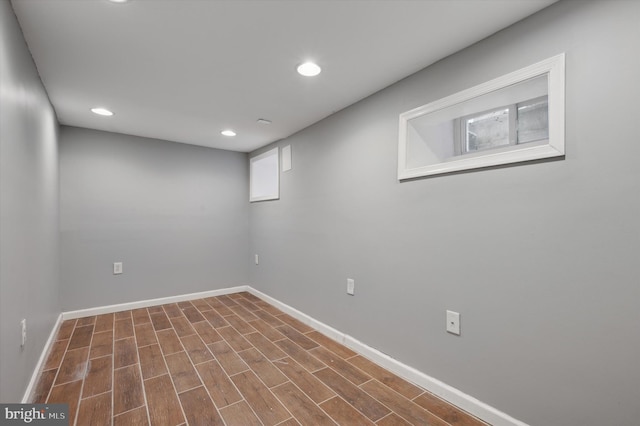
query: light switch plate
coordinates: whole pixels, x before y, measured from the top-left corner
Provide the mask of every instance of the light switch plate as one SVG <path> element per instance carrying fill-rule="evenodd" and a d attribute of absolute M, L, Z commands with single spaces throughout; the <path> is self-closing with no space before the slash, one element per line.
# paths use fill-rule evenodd
<path fill-rule="evenodd" d="M 113 274 L 122 274 L 123 272 L 123 263 L 121 262 L 116 262 L 114 263 L 113 264 Z"/>
<path fill-rule="evenodd" d="M 450 334 L 460 335 L 460 314 L 457 312 L 446 310 L 446 328 L 447 332 L 452 333 Z"/>

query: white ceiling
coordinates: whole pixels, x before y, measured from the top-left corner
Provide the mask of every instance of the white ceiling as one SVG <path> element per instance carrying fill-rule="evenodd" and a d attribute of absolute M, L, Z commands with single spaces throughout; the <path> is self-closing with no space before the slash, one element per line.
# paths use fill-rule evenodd
<path fill-rule="evenodd" d="M 345 107 L 551 4 L 557 0 L 139 0 L 117 5 L 106 0 L 12 0 L 13 6 L 51 101 L 62 124 L 110 131 L 230 150 L 248 152 L 294 133 Z M 324 70 L 319 76 L 311 78 L 298 75 L 295 70 L 297 64 L 310 59 L 315 60 Z M 94 106 L 107 107 L 116 113 L 110 118 L 96 116 L 89 111 Z M 224 128 L 233 128 L 238 135 L 231 139 L 220 134 Z M 257 123 L 258 117 L 272 120 L 271 126 Z"/>

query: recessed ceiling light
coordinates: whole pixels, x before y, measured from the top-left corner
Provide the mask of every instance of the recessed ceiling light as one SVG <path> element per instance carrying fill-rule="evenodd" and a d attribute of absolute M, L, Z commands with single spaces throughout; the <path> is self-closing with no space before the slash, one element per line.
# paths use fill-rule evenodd
<path fill-rule="evenodd" d="M 222 135 L 231 137 L 236 136 L 236 134 L 233 130 L 227 129 L 228 130 L 223 130 L 221 133 Z"/>
<path fill-rule="evenodd" d="M 113 116 L 114 114 L 113 112 L 107 109 L 99 107 L 98 107 L 90 109 L 92 112 L 98 115 L 107 116 Z"/>
<path fill-rule="evenodd" d="M 130 0 L 109 0 L 110 2 L 115 3 L 125 3 L 129 1 Z"/>
<path fill-rule="evenodd" d="M 302 75 L 305 76 L 315 76 L 319 74 L 320 74 L 321 70 L 320 66 L 312 62 L 305 62 L 297 67 L 297 72 Z"/>

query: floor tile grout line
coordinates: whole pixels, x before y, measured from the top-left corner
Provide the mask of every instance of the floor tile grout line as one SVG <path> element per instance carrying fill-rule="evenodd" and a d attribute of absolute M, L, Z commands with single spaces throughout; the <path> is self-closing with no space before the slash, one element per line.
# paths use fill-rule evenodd
<path fill-rule="evenodd" d="M 245 364 L 247 365 L 248 369 L 234 374 L 233 375 L 229 375 L 224 368 L 225 367 L 222 368 L 225 373 L 229 378 L 236 389 L 238 390 L 239 394 L 243 396 L 243 399 L 246 399 L 243 393 L 238 389 L 233 380 L 231 380 L 232 377 L 246 372 L 249 371 L 253 373 L 262 383 L 265 387 L 274 397 L 280 401 L 277 397 L 264 382 L 243 359 L 240 357 Z M 267 359 L 267 361 L 271 362 L 262 352 L 259 348 L 255 347 L 252 342 L 251 342 L 247 340 L 248 343 Z M 235 354 L 239 356 L 238 353 L 243 351 L 238 351 L 233 348 L 229 343 L 225 337 L 221 335 L 223 339 L 229 346 L 233 350 Z M 260 422 L 264 424 L 255 411 L 247 401 L 247 404 L 251 409 L 259 420 Z M 281 403 L 286 410 L 291 414 L 291 412 Z M 230 323 L 229 326 L 235 329 Z M 240 334 L 237 329 L 236 332 L 237 332 L 242 336 L 241 332 Z M 256 320 L 260 320 L 259 316 Z M 257 329 L 256 332 L 260 333 Z M 249 348 L 245 350 L 252 349 L 250 348 Z M 292 417 L 294 417 L 295 418 L 296 417 L 292 415 Z M 221 328 L 225 328 L 223 327 L 218 327 Z"/>
<path fill-rule="evenodd" d="M 360 371 L 370 379 L 358 385 L 354 383 L 349 379 L 342 374 L 342 372 L 335 369 L 325 363 L 324 361 L 320 360 L 312 353 L 309 350 L 302 348 L 305 352 L 319 361 L 324 365 L 327 366 L 323 368 L 329 368 L 350 383 L 359 388 L 366 383 L 370 382 L 371 380 L 375 380 L 370 374 L 362 370 L 356 366 L 350 363 L 348 364 L 357 370 Z M 319 345 L 315 347 L 321 347 L 330 352 L 338 358 L 348 362 L 348 359 L 352 358 L 358 355 L 357 353 L 354 355 L 346 359 L 341 357 L 341 356 L 325 346 L 319 342 L 315 341 L 312 337 L 306 336 L 304 337 L 307 337 Z M 256 347 L 252 343 L 252 346 L 256 349 L 273 365 L 273 362 L 269 359 L 266 356 L 260 349 Z M 287 325 L 293 329 L 304 335 L 306 334 L 304 333 L 292 326 L 286 322 L 281 320 L 285 326 L 286 325 Z M 387 407 L 375 398 L 374 398 L 363 390 L 364 389 L 360 389 L 372 398 L 380 403 L 388 409 L 390 408 L 388 407 Z M 304 394 L 306 395 L 294 382 L 290 382 Z M 278 316 L 282 316 L 282 314 L 278 315 L 272 315 L 274 318 L 279 319 Z M 401 395 L 402 397 L 408 401 L 414 402 L 409 399 Z M 292 343 L 297 345 L 297 343 L 293 341 L 289 338 Z M 316 330 L 311 330 L 306 333 L 310 333 L 314 331 Z M 235 351 L 236 350 L 232 348 L 236 353 L 243 351 Z M 234 328 L 232 324 L 228 325 L 232 327 L 235 329 L 235 326 Z M 281 384 L 274 387 L 278 387 L 282 385 L 283 384 Z M 384 386 L 388 388 L 388 386 L 387 386 L 382 383 Z M 394 411 L 390 409 L 390 412 L 394 412 L 395 413 Z M 256 331 L 261 334 L 263 334 L 259 331 Z M 418 406 L 422 409 L 425 409 L 420 406 Z M 261 381 L 260 377 L 256 375 Z M 395 392 L 393 389 L 389 388 L 391 390 Z M 341 343 L 337 342 L 335 343 L 339 344 Z M 315 371 L 319 371 L 321 369 L 319 369 Z M 237 373 L 235 375 L 239 374 L 241 373 Z M 285 336 L 285 338 L 288 338 L 288 337 Z M 263 335 L 265 338 L 267 337 Z M 283 340 L 285 339 L 281 339 L 279 340 Z M 316 348 L 312 348 L 310 349 L 314 349 Z M 290 357 L 288 354 L 286 355 Z M 295 360 L 291 359 L 295 362 Z M 290 379 L 287 381 L 291 381 Z M 262 310 L 265 312 L 267 311 Z M 251 367 L 250 370 L 252 371 Z M 399 415 L 398 413 L 395 414 Z M 269 389 L 268 386 L 267 389 Z M 223 318 L 225 317 L 224 315 Z"/>
<path fill-rule="evenodd" d="M 289 356 L 288 358 L 289 358 L 295 363 L 302 367 L 304 371 L 308 372 L 310 374 L 323 385 L 333 393 L 332 397 L 337 395 L 337 391 L 336 393 L 332 388 L 321 381 L 312 373 L 307 370 L 299 363 L 294 359 Z M 301 392 L 311 399 L 311 397 L 301 388 L 287 375 L 283 372 L 283 373 L 293 385 L 297 387 Z M 319 404 L 312 400 L 316 405 L 320 405 Z M 281 371 L 278 367 L 274 365 L 280 371 Z M 326 366 L 322 369 L 327 368 Z M 330 398 L 327 399 L 331 399 L 331 396 Z"/>
<path fill-rule="evenodd" d="M 208 360 L 198 364 L 194 364 L 189 354 L 185 349 L 186 355 L 192 367 L 200 382 L 200 385 L 182 392 L 183 393 L 196 388 L 202 386 L 210 399 L 213 406 L 216 410 L 219 416 L 222 420 L 226 426 L 226 422 L 222 416 L 219 409 L 216 404 L 200 373 L 196 366 L 202 364 L 206 362 L 210 362 L 212 360 Z M 218 361 L 214 354 L 211 351 L 208 346 L 196 332 L 196 335 L 207 350 L 216 362 Z M 182 405 L 182 401 L 178 398 L 181 405 Z M 224 370 L 222 366 L 220 370 Z M 181 339 L 180 339 L 182 345 Z"/>
<path fill-rule="evenodd" d="M 355 385 L 359 388 L 360 388 L 366 384 L 371 382 L 373 380 L 377 380 L 374 378 L 370 378 L 370 379 L 364 382 L 359 385 Z M 382 384 L 384 385 L 383 382 Z"/>
<path fill-rule="evenodd" d="M 47 402 L 50 396 L 53 389 L 56 385 L 56 381 L 60 372 L 62 364 L 63 361 L 66 356 L 71 340 L 72 334 L 73 336 L 73 331 L 75 331 L 75 327 L 77 323 L 77 318 L 74 323 L 73 329 L 65 347 L 62 358 L 57 368 L 57 370 L 46 397 L 44 401 Z M 46 366 L 46 363 L 48 360 L 44 362 Z"/>
<path fill-rule="evenodd" d="M 282 314 L 275 315 L 273 316 L 280 320 L 286 324 L 290 325 L 291 327 L 295 329 L 299 332 L 305 335 L 312 332 L 316 331 L 315 329 L 309 326 L 303 322 L 284 312 L 280 313 Z M 295 321 L 299 322 L 303 325 L 310 328 L 310 330 L 304 331 L 298 329 L 294 326 L 292 325 L 288 322 L 284 321 L 278 317 L 287 317 L 293 319 L 295 323 Z"/>
<path fill-rule="evenodd" d="M 327 364 L 323 360 L 318 360 L 321 362 L 340 376 L 352 384 L 360 389 L 368 395 L 375 400 L 380 403 L 392 412 L 399 416 L 403 418 L 400 414 L 396 412 L 368 393 L 360 387 L 374 380 L 378 382 L 383 386 L 393 392 L 397 394 L 402 398 L 408 401 L 412 402 L 421 409 L 439 418 L 436 414 L 417 404 L 412 400 L 425 393 L 427 393 L 424 390 L 417 396 L 412 399 L 405 396 L 401 394 L 394 389 L 388 386 L 384 383 L 378 380 L 370 374 L 351 363 L 348 364 L 360 371 L 364 374 L 370 378 L 366 381 L 358 385 L 354 383 L 349 379 L 340 371 Z M 316 341 L 311 337 L 307 336 L 322 347 L 344 361 L 349 362 L 349 360 L 358 356 L 360 354 L 356 354 L 348 358 L 344 358 L 321 343 Z M 309 352 L 313 349 L 308 350 L 301 348 L 311 355 L 315 357 L 315 355 Z M 304 334 L 310 333 L 317 330 L 312 330 Z M 335 343 L 344 346 L 338 342 Z M 288 324 L 290 326 L 295 329 L 296 328 Z M 295 342 L 292 343 L 296 344 Z"/>
<path fill-rule="evenodd" d="M 139 409 L 143 407 L 144 407 L 144 405 L 140 405 L 142 406 L 135 407 L 122 412 L 116 415 L 112 415 L 112 419 L 114 419 L 123 415 Z"/>
<path fill-rule="evenodd" d="M 115 316 L 116 316 L 114 312 L 112 322 L 112 337 L 111 342 L 112 346 L 111 353 L 111 386 L 112 390 L 111 397 L 111 426 L 113 426 L 114 421 L 115 417 Z"/>
<path fill-rule="evenodd" d="M 245 373 L 248 371 L 252 373 L 264 386 L 271 395 L 279 401 L 282 406 L 291 416 L 295 418 L 291 412 L 289 410 L 271 390 L 257 374 L 250 368 L 248 369 L 250 370 L 246 370 L 243 372 L 238 373 L 235 375 L 243 374 L 241 373 Z M 254 408 L 249 403 L 249 401 L 247 401 L 248 404 L 258 419 L 264 424 L 264 422 L 260 418 Z M 244 396 L 241 391 L 240 394 Z"/>
<path fill-rule="evenodd" d="M 246 404 L 254 415 L 255 417 L 261 425 L 265 426 L 264 422 L 259 417 L 254 409 L 246 398 L 245 399 L 241 392 L 238 393 L 243 396 L 243 399 L 227 406 L 223 408 L 226 408 L 235 405 L 242 403 L 240 402 L 245 402 Z M 223 421 L 226 423 L 226 419 L 225 421 L 223 417 Z M 232 382 L 235 387 L 235 383 Z M 230 425 L 228 426 L 232 426 L 234 425 Z M 222 413 L 221 416 L 222 418 Z"/>
<path fill-rule="evenodd" d="M 490 426 L 483 421 L 472 414 L 468 412 L 463 409 L 453 405 L 444 400 L 435 394 L 425 390 L 420 394 L 412 399 L 410 400 L 417 405 L 446 422 L 447 421 L 437 414 L 415 402 L 415 398 L 416 399 L 423 395 L 428 394 L 436 398 L 444 403 L 450 407 L 452 407 L 457 411 L 466 415 L 488 426 Z"/>
<path fill-rule="evenodd" d="M 148 402 L 145 388 L 144 383 L 144 377 L 142 373 L 142 362 L 138 345 L 138 340 L 135 326 L 135 322 L 133 316 L 133 310 L 131 310 L 131 317 L 133 331 L 134 335 L 135 345 L 135 349 L 138 360 L 138 370 L 140 374 L 140 384 L 144 402 L 145 409 L 147 417 L 147 421 L 151 424 L 151 420 L 149 410 L 149 406 Z M 146 315 L 149 315 L 148 310 Z M 151 326 L 153 330 L 153 325 L 151 325 Z"/>
<path fill-rule="evenodd" d="M 282 400 L 270 389 L 269 389 L 271 392 L 284 408 L 290 413 L 293 418 L 297 420 L 295 416 L 288 408 Z M 290 380 L 288 382 L 292 384 L 294 386 L 314 404 L 317 406 L 317 404 L 303 391 L 296 384 Z M 279 387 L 283 386 L 288 383 L 286 382 L 279 385 L 273 387 L 272 389 Z"/>
<path fill-rule="evenodd" d="M 350 363 L 354 367 L 361 371 L 373 379 L 375 379 L 383 385 L 401 395 L 406 399 L 411 401 L 421 395 L 427 392 L 422 388 L 418 385 L 411 383 L 411 382 L 400 377 L 394 373 L 379 365 L 365 357 L 362 356 L 360 357 L 389 373 L 394 377 L 399 379 L 415 387 L 421 391 L 416 397 L 410 398 L 402 394 L 376 377 L 372 374 L 354 364 L 348 360 L 344 360 Z M 361 386 L 368 382 L 367 381 L 357 386 Z M 355 358 L 354 356 L 349 359 Z M 355 357 L 360 356 L 359 354 Z"/>
<path fill-rule="evenodd" d="M 221 371 L 226 375 L 229 382 L 236 390 L 242 398 L 242 400 L 235 403 L 227 406 L 233 405 L 242 401 L 245 401 L 260 422 L 263 423 L 259 418 L 251 406 L 242 393 L 237 387 L 231 378 L 231 377 L 221 364 L 216 356 L 198 334 L 198 336 L 201 340 L 209 352 L 220 366 Z M 227 425 L 227 423 L 222 414 L 220 410 L 225 407 L 219 408 L 216 404 L 201 376 L 199 370 L 193 364 L 193 366 L 201 382 L 205 389 L 224 424 Z M 225 343 L 231 347 L 224 337 L 218 333 Z M 210 324 L 213 329 L 217 331 L 215 327 L 211 324 Z M 207 302 L 205 301 L 208 304 L 215 310 L 215 308 Z M 187 358 L 191 361 L 190 357 Z M 237 352 L 234 350 L 235 354 Z"/>
<path fill-rule="evenodd" d="M 350 405 L 357 410 L 375 424 L 376 423 L 378 422 L 383 418 L 391 414 L 392 413 L 394 413 L 400 417 L 404 420 L 406 420 L 405 418 L 396 412 L 391 408 L 389 407 L 377 398 L 371 395 L 363 389 L 362 389 L 358 386 L 356 386 L 357 388 L 369 397 L 371 398 L 379 404 L 389 410 L 389 413 L 379 419 L 375 421 L 370 418 L 367 416 L 360 410 L 351 404 Z M 408 421 L 407 419 L 407 422 L 412 423 Z M 374 380 L 376 379 L 371 379 Z"/>
<path fill-rule="evenodd" d="M 90 349 L 93 341 L 93 337 L 95 328 L 95 322 L 97 319 L 97 317 L 94 317 L 94 321 L 90 339 L 89 343 L 87 347 L 87 355 L 86 355 L 84 371 L 82 375 L 82 381 L 78 398 L 74 422 L 74 426 L 77 425 L 78 417 L 80 410 L 86 377 L 87 376 L 90 359 Z"/>
<path fill-rule="evenodd" d="M 163 350 L 157 335 L 158 330 L 155 330 L 155 327 L 152 322 L 152 327 L 153 327 L 156 338 L 160 347 L 160 351 L 162 355 L 163 361 L 167 370 L 167 374 L 172 384 L 173 390 L 181 410 L 185 423 L 187 420 L 186 413 L 185 413 L 178 395 L 177 389 L 173 379 L 173 377 L 167 363 L 166 356 Z M 169 319 L 169 317 L 163 305 L 160 305 L 162 308 L 164 314 L 169 321 L 170 327 L 177 336 L 175 329 L 173 329 L 173 325 Z M 144 379 L 143 381 L 143 391 L 146 395 L 146 389 L 144 386 Z M 151 424 L 151 417 L 149 411 L 149 421 Z M 180 345 L 184 348 L 179 338 L 178 339 Z M 181 313 L 184 317 L 184 314 L 181 310 Z M 148 311 L 150 318 L 151 315 Z"/>
<path fill-rule="evenodd" d="M 309 349 L 307 349 L 300 347 L 303 351 L 304 351 L 310 356 L 311 356 L 316 359 L 322 364 L 326 366 L 323 368 L 330 368 L 350 383 L 354 383 L 353 382 L 345 377 L 341 372 L 336 370 L 332 368 L 323 361 L 319 359 L 314 355 L 316 354 L 311 353 Z M 300 330 L 297 330 L 297 329 L 286 322 L 277 317 L 282 315 L 283 314 L 277 315 L 273 315 L 263 309 L 262 309 L 263 311 L 277 319 L 281 321 L 283 324 L 284 325 L 288 326 L 300 333 L 304 335 Z M 307 338 L 309 338 L 313 341 L 319 345 L 315 347 L 321 346 L 333 354 L 337 357 L 341 359 L 343 358 L 339 356 L 339 355 L 327 348 L 323 345 L 309 337 Z M 290 382 L 304 394 L 306 395 L 306 393 L 300 389 L 294 382 Z M 297 345 L 297 343 L 287 336 L 284 337 L 288 339 L 292 342 L 292 343 Z M 260 349 L 256 347 L 256 348 L 260 353 L 264 355 Z M 271 364 L 275 366 L 272 361 L 267 358 L 267 359 Z M 296 362 L 296 361 L 287 354 L 288 357 L 292 359 L 292 361 Z M 365 372 L 362 372 L 368 376 L 369 376 L 369 374 Z M 259 319 L 263 321 L 265 321 L 260 318 Z M 353 367 L 357 369 L 357 367 L 355 366 Z M 278 329 L 274 327 L 274 329 L 275 329 L 277 330 Z M 291 379 L 287 378 L 290 379 L 287 381 L 291 381 Z M 370 378 L 367 382 L 371 380 Z M 310 332 L 313 331 L 315 330 L 311 330 Z M 281 339 L 279 340 L 283 340 L 285 339 Z M 312 348 L 310 349 L 314 349 L 316 348 Z M 335 393 L 333 390 L 331 391 Z M 316 371 L 318 371 L 317 369 Z M 238 374 L 240 374 L 239 372 Z M 356 385 L 354 384 L 356 386 L 358 385 Z M 279 384 L 278 386 L 280 386 Z M 266 339 L 266 336 L 265 337 Z M 237 351 L 236 352 L 237 354 Z M 265 357 L 266 359 L 266 356 Z M 266 384 L 265 385 L 266 387 Z M 375 398 L 374 399 L 375 401 Z"/>
<path fill-rule="evenodd" d="M 376 379 L 373 377 L 368 373 L 360 369 L 356 366 L 352 364 L 349 365 L 351 365 L 358 370 L 363 372 L 367 377 L 371 377 L 366 381 L 360 384 L 359 385 L 354 383 L 343 374 L 342 373 L 342 372 L 337 369 L 332 367 L 322 360 L 318 360 L 326 366 L 326 367 L 323 368 L 328 368 L 342 378 L 366 394 L 374 400 L 390 410 L 390 412 L 395 412 L 389 407 L 388 407 L 376 398 L 375 398 L 359 386 L 365 385 L 364 384 Z M 322 347 L 332 353 L 340 359 L 342 359 L 341 357 L 333 352 L 322 345 L 319 346 Z M 316 348 L 311 348 L 313 349 L 307 350 L 306 351 L 306 352 L 313 356 L 315 355 L 311 353 L 311 350 L 312 350 Z M 364 415 L 364 413 L 355 407 L 351 404 L 348 404 L 355 408 L 362 414 Z M 409 400 L 409 399 L 401 395 L 403 398 Z M 380 382 L 380 383 L 386 387 L 389 387 L 387 386 Z M 393 391 L 393 389 L 389 388 L 389 389 Z M 315 371 L 319 371 L 321 370 L 317 370 Z M 335 392 L 333 389 L 331 390 Z M 395 414 L 399 415 L 398 413 Z"/>
<path fill-rule="evenodd" d="M 394 415 L 398 416 L 399 415 L 392 411 L 391 411 L 384 416 L 376 421 L 372 423 L 377 424 L 386 418 Z M 404 421 L 405 419 L 401 417 Z"/>
<path fill-rule="evenodd" d="M 430 393 L 426 391 L 422 391 L 421 393 L 416 396 L 412 398 L 411 397 L 411 401 L 415 402 L 416 399 L 425 394 L 428 393 L 435 396 L 437 395 Z"/>
<path fill-rule="evenodd" d="M 246 319 L 240 318 L 237 314 L 233 313 L 235 314 L 230 314 L 222 317 L 224 318 L 232 316 L 237 316 L 241 321 L 245 323 L 254 330 L 253 332 L 243 333 L 241 333 L 235 326 L 237 332 L 243 336 L 247 334 L 250 334 L 254 332 L 258 332 L 259 330 L 256 329 L 249 324 L 249 321 L 244 320 Z M 233 326 L 228 320 L 229 325 Z M 256 320 L 252 320 L 250 321 L 254 321 Z"/>
<path fill-rule="evenodd" d="M 419 395 L 413 398 L 409 398 L 394 389 L 375 377 L 373 377 L 367 373 L 371 378 L 365 382 L 356 386 L 359 388 L 377 401 L 383 403 L 376 398 L 375 398 L 367 392 L 361 387 L 372 381 L 376 381 L 386 389 L 393 392 L 398 395 L 405 400 L 413 403 L 423 410 L 439 418 L 448 424 L 446 421 L 436 414 L 426 408 L 419 405 L 413 400 L 428 392 L 421 389 L 422 391 Z M 402 417 L 401 415 L 393 410 L 390 410 L 398 415 L 398 416 Z M 460 409 L 456 407 L 457 410 L 462 410 Z M 386 407 L 390 409 L 390 407 Z"/>
<path fill-rule="evenodd" d="M 316 403 L 316 405 L 319 405 L 324 403 L 336 397 L 340 397 L 340 395 L 338 394 L 332 389 L 327 386 L 330 390 L 331 389 L 333 393 L 334 391 L 334 395 L 320 402 Z"/>
<path fill-rule="evenodd" d="M 420 406 L 391 388 L 385 385 L 381 382 L 374 378 L 372 380 L 377 382 L 388 390 L 398 395 L 405 400 L 416 405 L 420 409 L 434 416 L 443 421 L 446 425 L 451 426 L 450 423 L 446 422 L 446 421 L 430 411 Z M 359 387 L 364 393 L 368 395 L 379 403 L 384 406 L 388 409 L 393 413 L 402 418 L 407 422 L 412 423 L 406 417 L 402 416 L 399 412 L 378 399 L 365 390 Z M 372 381 L 370 379 L 367 383 Z"/>
<path fill-rule="evenodd" d="M 355 383 L 350 379 L 344 375 L 341 371 L 336 368 L 333 367 L 325 362 L 321 360 L 320 361 L 325 365 L 344 379 L 355 386 L 358 387 L 363 384 L 370 381 L 370 380 L 374 378 L 368 373 L 361 370 L 357 367 L 351 364 L 353 367 L 360 371 L 368 377 L 371 378 L 368 380 L 360 384 Z M 317 348 L 315 348 L 310 349 L 313 350 Z M 339 356 L 337 358 L 341 359 Z M 329 351 L 332 353 L 334 352 Z"/>
<path fill-rule="evenodd" d="M 84 400 L 92 398 L 103 395 L 112 391 L 110 390 L 102 392 L 101 392 L 97 394 L 91 395 L 83 398 L 82 396 L 81 399 L 82 400 Z"/>
<path fill-rule="evenodd" d="M 293 344 L 297 346 L 300 350 L 304 352 L 309 356 L 313 358 L 323 365 L 325 366 L 312 371 L 303 366 L 308 372 L 312 374 L 323 369 L 328 367 L 325 363 L 307 350 L 302 347 L 288 337 L 286 337 L 283 339 L 278 340 L 281 341 L 287 339 Z M 286 353 L 288 357 L 299 363 L 299 362 L 294 359 L 290 354 L 283 349 L 281 348 L 282 351 Z"/>
<path fill-rule="evenodd" d="M 250 304 L 254 310 L 260 309 L 254 302 L 248 299 L 243 295 L 242 294 L 242 298 L 238 300 L 244 300 Z M 248 307 L 247 309 L 249 309 Z"/>
<path fill-rule="evenodd" d="M 331 415 L 320 406 L 321 403 L 333 398 L 334 397 L 339 396 L 335 391 L 327 386 L 333 393 L 333 395 L 320 403 L 315 402 L 311 397 L 294 382 L 290 378 L 288 383 L 290 383 L 300 391 L 304 395 L 319 409 L 323 412 L 333 421 L 337 424 L 339 424 Z M 280 387 L 286 384 L 287 382 L 281 384 L 273 387 Z M 280 400 L 283 406 L 285 404 Z M 293 418 L 297 420 L 292 413 Z M 276 397 L 277 399 L 277 394 Z"/>

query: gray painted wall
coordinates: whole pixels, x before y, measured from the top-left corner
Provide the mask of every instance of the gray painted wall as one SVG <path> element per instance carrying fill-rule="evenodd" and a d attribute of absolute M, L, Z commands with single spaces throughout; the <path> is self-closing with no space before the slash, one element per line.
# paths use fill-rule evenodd
<path fill-rule="evenodd" d="M 251 251 L 260 255 L 260 266 L 251 265 L 251 284 L 258 289 L 346 333 L 529 424 L 542 426 L 633 425 L 640 419 L 640 272 L 638 258 L 640 251 L 640 148 L 636 115 L 640 94 L 638 71 L 640 67 L 640 1 L 563 1 L 366 99 L 281 142 L 292 145 L 293 171 L 281 174 L 281 200 L 250 205 Z M 399 183 L 396 179 L 398 114 L 560 53 L 566 51 L 566 159 L 450 175 Z M 461 312 L 462 336 L 445 333 L 445 309 Z M 346 278 L 355 278 L 355 297 L 346 296 Z"/>
<path fill-rule="evenodd" d="M 29 52 L 9 1 L 1 0 L 0 5 L 0 402 L 20 402 L 47 339 L 51 332 L 60 311 L 58 295 L 58 126 L 56 118 Z M 27 321 L 27 341 L 25 347 L 21 348 L 20 321 L 24 317 Z"/>
<path fill-rule="evenodd" d="M 61 130 L 60 166 L 61 294 L 62 310 L 66 311 L 231 287 L 248 283 L 246 260 L 248 256 L 248 170 L 246 154 L 237 153 L 164 141 L 64 126 Z M 123 261 L 123 275 L 112 275 L 112 263 Z"/>

